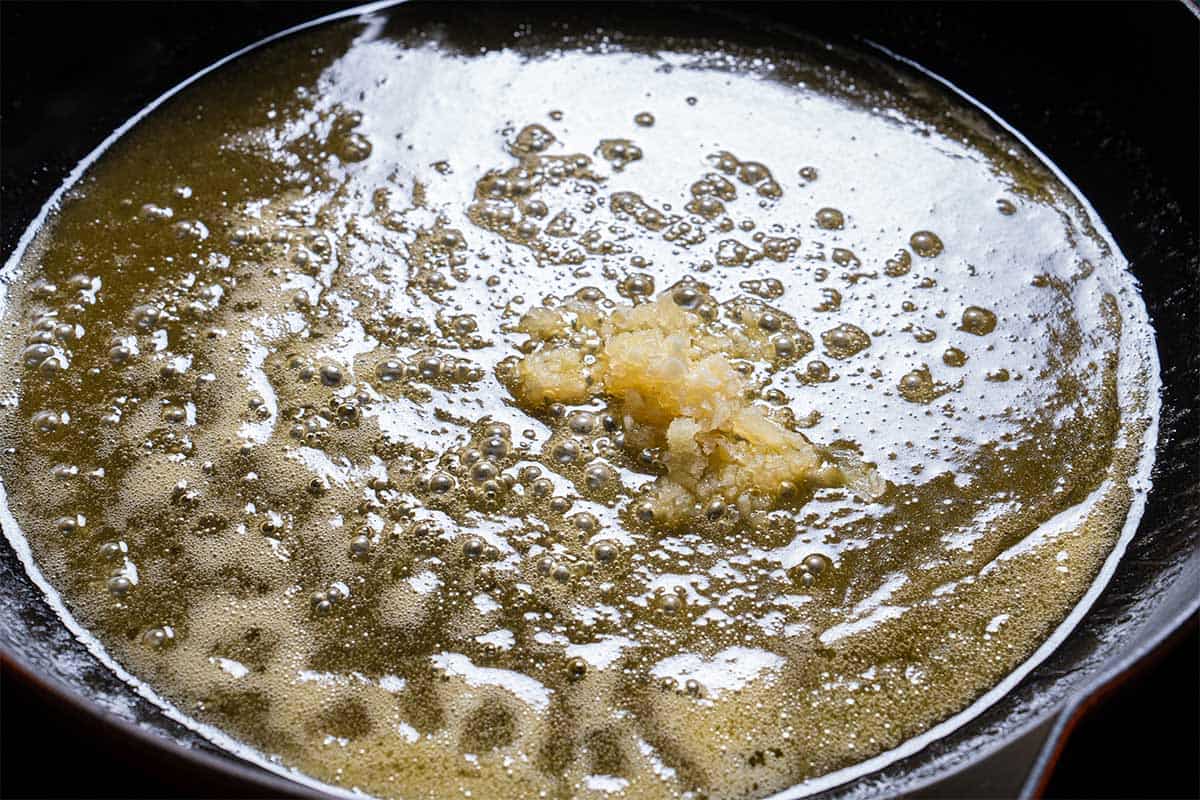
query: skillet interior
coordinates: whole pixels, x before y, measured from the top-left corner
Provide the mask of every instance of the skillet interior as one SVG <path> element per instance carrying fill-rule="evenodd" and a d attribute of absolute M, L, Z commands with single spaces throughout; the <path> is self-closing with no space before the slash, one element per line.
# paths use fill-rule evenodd
<path fill-rule="evenodd" d="M 901 14 L 882 7 L 877 15 L 821 6 L 805 19 L 788 21 L 835 34 L 852 23 L 871 38 L 943 74 L 972 91 L 1046 151 L 1096 205 L 1144 283 L 1147 303 L 1160 330 L 1175 333 L 1160 353 L 1167 390 L 1155 486 L 1142 527 L 1108 590 L 1070 639 L 1015 691 L 967 728 L 911 758 L 837 792 L 855 797 L 915 788 L 976 760 L 981 753 L 1055 713 L 1072 695 L 1121 660 L 1150 647 L 1180 615 L 1194 614 L 1195 590 L 1200 575 L 1196 533 L 1200 525 L 1200 486 L 1194 456 L 1198 419 L 1193 404 L 1198 373 L 1195 311 L 1200 270 L 1195 256 L 1195 196 L 1180 198 L 1178 185 L 1165 173 L 1161 155 L 1150 155 L 1121 122 L 1127 106 L 1118 89 L 1105 96 L 1100 87 L 1076 108 L 1057 108 L 1051 116 L 1043 113 L 1054 99 L 1088 86 L 1033 59 L 1004 62 L 1004 89 L 989 88 L 996 54 L 1005 51 L 1004 21 L 984 37 L 988 21 L 943 9 Z M 89 657 L 44 605 L 6 545 L 0 559 L 0 576 L 14 601 L 0 611 L 0 642 L 13 658 L 58 681 L 123 719 L 134 721 L 188 746 L 212 749 L 193 734 L 167 720 Z M 4 239 L 7 252 L 54 182 L 14 196 L 11 175 L 5 174 Z M 738 8 L 737 13 L 779 24 L 783 10 Z M 1175 176 L 1196 174 L 1177 160 Z M 1179 108 L 1194 108 L 1183 86 Z"/>

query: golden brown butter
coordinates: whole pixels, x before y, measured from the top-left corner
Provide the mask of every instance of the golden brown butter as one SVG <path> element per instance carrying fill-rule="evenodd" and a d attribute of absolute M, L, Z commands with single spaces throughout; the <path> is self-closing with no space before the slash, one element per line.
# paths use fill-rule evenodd
<path fill-rule="evenodd" d="M 22 258 L 4 304 L 7 375 L 1 466 L 8 503 L 43 571 L 110 654 L 185 712 L 322 781 L 390 797 L 760 797 L 849 768 L 908 741 L 969 706 L 1026 661 L 1084 596 L 1118 542 L 1146 470 L 1154 340 L 1124 265 L 1076 197 L 1012 137 L 937 86 L 845 50 L 798 43 L 796 51 L 530 31 L 484 53 L 429 25 L 396 35 L 378 16 L 300 34 L 231 64 L 153 112 L 91 166 Z"/>

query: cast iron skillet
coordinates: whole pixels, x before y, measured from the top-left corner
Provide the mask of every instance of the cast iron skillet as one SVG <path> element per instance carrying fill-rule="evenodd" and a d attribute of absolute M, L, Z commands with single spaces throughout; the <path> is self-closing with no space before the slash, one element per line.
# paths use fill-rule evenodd
<path fill-rule="evenodd" d="M 1200 290 L 1196 235 L 1196 20 L 1182 4 L 1159 5 L 1090 7 L 1084 20 L 1080 6 L 934 5 L 646 6 L 588 10 L 588 14 L 684 20 L 733 36 L 742 31 L 785 39 L 790 29 L 883 46 L 942 75 L 998 113 L 1057 163 L 1094 205 L 1139 277 L 1159 338 L 1164 401 L 1154 485 L 1142 523 L 1108 588 L 1068 639 L 1012 692 L 970 724 L 910 757 L 828 793 L 842 798 L 906 793 L 936 797 L 1037 795 L 1070 728 L 1082 710 L 1196 615 L 1200 594 L 1200 473 L 1197 460 L 1200 353 L 1196 316 Z M 72 128 L 44 127 L 55 109 L 4 106 L 2 241 L 6 260 L 24 229 L 73 164 L 141 106 L 209 61 L 336 5 L 207 4 L 186 9 L 159 7 L 145 12 L 168 25 L 133 31 L 158 54 L 132 86 L 104 86 L 103 107 L 82 107 L 66 113 Z M 0 583 L 9 602 L 0 606 L 0 656 L 7 670 L 83 716 L 91 730 L 140 741 L 186 785 L 234 795 L 323 796 L 315 791 L 231 757 L 162 713 L 96 661 L 60 623 L 5 541 L 0 543 Z M 577 14 L 579 10 L 542 5 L 539 15 Z M 36 138 L 24 126 L 41 126 Z"/>

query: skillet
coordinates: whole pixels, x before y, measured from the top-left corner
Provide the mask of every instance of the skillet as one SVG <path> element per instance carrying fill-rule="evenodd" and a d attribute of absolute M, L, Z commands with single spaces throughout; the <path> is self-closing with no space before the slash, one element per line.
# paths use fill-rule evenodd
<path fill-rule="evenodd" d="M 1052 656 L 995 706 L 954 734 L 881 771 L 833 791 L 836 796 L 863 797 L 902 792 L 934 796 L 1035 794 L 1072 719 L 1096 692 L 1117 679 L 1195 614 L 1200 590 L 1200 478 L 1196 464 L 1198 362 L 1196 312 L 1200 278 L 1195 237 L 1195 79 L 1163 72 L 1154 48 L 1196 47 L 1196 21 L 1182 5 L 1162 4 L 1134 24 L 1157 38 L 1153 46 L 1128 33 L 1129 18 L 1107 10 L 1087 46 L 1064 44 L 1064 22 L 1079 15 L 1059 7 L 1036 25 L 1015 23 L 1022 12 L 1011 6 L 972 6 L 971 12 L 944 6 L 751 6 L 668 9 L 714 25 L 785 38 L 793 28 L 836 38 L 876 42 L 935 71 L 974 94 L 1049 155 L 1095 205 L 1142 281 L 1147 304 L 1158 329 L 1165 395 L 1154 489 L 1139 531 L 1109 585 L 1083 622 Z M 186 774 L 228 780 L 235 793 L 298 795 L 307 790 L 230 757 L 161 713 L 98 663 L 59 622 L 6 544 L 0 554 L 0 578 L 11 602 L 0 611 L 0 653 L 12 671 L 117 730 L 117 735 L 142 739 Z M 66 169 L 148 99 L 197 69 L 177 42 L 153 68 L 155 84 L 134 95 L 116 117 L 85 120 L 92 137 L 57 151 L 15 152 L 8 146 L 11 109 L 5 106 L 3 238 L 5 258 Z M 228 30 L 210 59 L 325 7 L 250 7 L 249 18 Z M 1138 93 L 1147 82 L 1176 89 L 1179 103 Z M 1120 67 L 1099 64 L 1112 55 L 1106 41 L 1126 47 Z M 22 171 L 48 170 L 39 185 L 20 180 Z M 562 14 L 564 9 L 539 5 L 538 14 Z M 648 16 L 667 12 L 658 6 L 637 12 Z M 1023 53 L 1013 53 L 1020 34 Z"/>

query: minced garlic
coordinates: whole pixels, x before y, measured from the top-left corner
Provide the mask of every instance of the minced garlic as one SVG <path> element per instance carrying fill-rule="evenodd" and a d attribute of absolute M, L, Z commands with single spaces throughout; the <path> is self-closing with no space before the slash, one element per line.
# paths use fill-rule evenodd
<path fill-rule="evenodd" d="M 537 406 L 547 402 L 582 403 L 599 396 L 608 398 L 622 415 L 627 444 L 664 447 L 667 474 L 659 478 L 653 490 L 655 514 L 666 522 L 685 519 L 700 507 L 716 502 L 735 504 L 742 513 L 767 507 L 804 485 L 851 485 L 872 497 L 883 491 L 879 478 L 842 458 L 839 465 L 800 433 L 787 427 L 750 399 L 750 382 L 734 367 L 734 359 L 770 357 L 773 345 L 752 329 L 708 323 L 697 311 L 683 308 L 669 292 L 651 303 L 617 306 L 607 313 L 594 304 L 574 301 L 558 309 L 539 307 L 526 314 L 517 328 L 541 345 L 516 364 L 513 390 L 524 405 Z"/>

